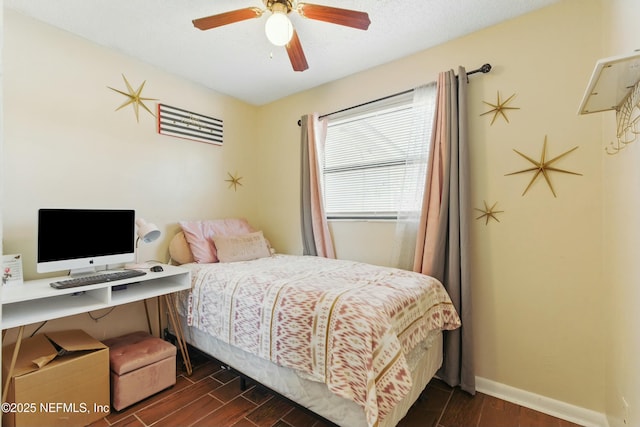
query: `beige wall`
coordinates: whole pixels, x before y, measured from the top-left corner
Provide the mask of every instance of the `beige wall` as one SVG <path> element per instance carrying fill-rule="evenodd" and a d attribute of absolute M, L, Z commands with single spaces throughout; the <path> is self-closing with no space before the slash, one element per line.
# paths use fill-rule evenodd
<path fill-rule="evenodd" d="M 603 173 L 604 249 L 603 253 L 604 279 L 607 289 L 607 317 L 608 323 L 606 347 L 606 402 L 610 425 L 616 427 L 640 425 L 640 311 L 637 306 L 640 301 L 640 270 L 638 263 L 640 252 L 637 245 L 640 238 L 640 225 L 637 220 L 640 215 L 640 198 L 637 193 L 640 186 L 640 141 L 635 142 L 615 156 L 603 156 Z M 603 3 L 604 39 L 603 57 L 626 55 L 640 48 L 640 3 L 635 0 L 615 0 Z M 612 111 L 600 114 L 604 124 L 602 137 L 604 144 L 613 141 L 615 136 L 615 115 Z M 623 397 L 630 404 L 629 413 L 625 415 L 622 402 Z"/>
<path fill-rule="evenodd" d="M 140 245 L 140 259 L 168 260 L 167 247 L 178 220 L 242 215 L 259 224 L 252 212 L 252 194 L 259 179 L 252 155 L 253 128 L 245 124 L 256 119 L 257 108 L 190 83 L 125 56 L 5 9 L 4 35 L 4 157 L 2 167 L 4 178 L 3 241 L 5 253 L 22 253 L 26 279 L 36 277 L 35 265 L 37 209 L 43 207 L 100 207 L 136 209 L 138 215 L 158 225 L 165 235 L 158 242 Z M 139 124 L 130 106 L 115 112 L 126 99 L 106 86 L 126 91 L 122 73 L 135 89 L 146 80 L 143 96 L 158 99 L 167 104 L 224 120 L 224 146 L 218 146 L 160 135 L 155 131 L 155 118 L 141 108 Z M 101 338 L 146 325 L 142 304 L 116 308 L 113 314 L 96 323 L 84 315 L 52 322 L 46 328 L 63 328 L 80 323 L 94 336 Z M 228 188 L 227 172 L 241 174 L 243 186 L 236 192 Z M 154 109 L 157 101 L 148 101 L 147 105 Z"/>
<path fill-rule="evenodd" d="M 472 233 L 474 280 L 474 326 L 477 375 L 488 379 L 599 412 L 619 413 L 620 394 L 635 402 L 640 402 L 637 334 L 638 314 L 632 304 L 638 300 L 638 269 L 633 267 L 638 229 L 633 220 L 640 209 L 632 191 L 638 188 L 637 145 L 613 159 L 603 156 L 603 140 L 609 140 L 613 121 L 601 115 L 577 116 L 576 111 L 596 60 L 603 55 L 602 34 L 612 33 L 605 53 L 620 54 L 637 47 L 628 35 L 639 14 L 635 0 L 563 0 L 558 4 L 421 53 L 258 108 L 196 86 L 114 52 L 5 10 L 4 84 L 3 235 L 4 253 L 24 252 L 27 277 L 35 277 L 35 211 L 41 206 L 127 206 L 156 223 L 170 236 L 178 219 L 242 215 L 264 230 L 278 251 L 301 253 L 299 217 L 299 118 L 303 113 L 333 111 L 432 81 L 439 71 L 463 65 L 470 69 L 489 61 L 495 67 L 491 73 L 470 78 L 473 205 L 480 208 L 485 199 L 505 211 L 498 223 L 474 222 Z M 123 88 L 122 73 L 136 86 L 146 79 L 145 94 L 172 105 L 225 119 L 225 146 L 219 147 L 156 135 L 153 118 L 143 111 L 138 125 L 131 110 L 113 111 L 123 100 L 105 86 Z M 388 223 L 342 223 L 331 224 L 340 257 L 387 264 L 392 232 Z M 531 175 L 504 176 L 529 165 L 513 149 L 537 158 L 546 134 L 549 140 L 548 155 L 555 156 L 576 146 L 580 148 L 556 164 L 583 176 L 550 175 L 558 195 L 555 199 L 541 180 L 525 196 L 520 196 Z M 85 315 L 53 322 L 46 327 L 61 328 L 80 324 L 98 338 L 145 325 L 140 306 L 122 307 L 96 324 Z M 498 120 L 491 127 L 483 101 L 494 102 L 498 90 L 503 97 L 516 93 L 509 123 Z M 165 259 L 168 239 L 142 248 L 142 257 Z M 238 192 L 227 189 L 226 172 L 237 172 L 244 177 Z M 70 172 L 80 158 L 91 162 L 76 172 Z"/>
<path fill-rule="evenodd" d="M 279 165 L 294 165 L 299 159 L 297 120 L 302 113 L 330 112 L 432 81 L 439 71 L 463 65 L 471 69 L 490 61 L 494 68 L 490 74 L 471 77 L 470 111 L 473 205 L 482 208 L 484 199 L 504 210 L 499 223 L 474 222 L 472 230 L 474 323 L 477 374 L 484 378 L 600 412 L 604 411 L 604 334 L 602 299 L 606 296 L 601 269 L 601 162 L 600 119 L 575 114 L 596 60 L 600 54 L 600 1 L 569 0 L 421 53 L 284 99 L 261 109 L 265 137 L 259 149 L 264 162 L 263 175 L 270 187 L 262 191 L 261 219 L 273 229 L 283 250 L 299 251 L 298 198 L 298 167 L 285 171 Z M 337 252 L 343 257 L 368 261 L 388 259 L 392 232 L 382 223 L 333 223 Z M 552 174 L 551 179 L 559 197 L 554 198 L 543 181 L 538 181 L 524 198 L 521 194 L 532 175 L 508 176 L 504 174 L 531 166 L 513 152 L 514 148 L 538 159 L 545 136 L 549 137 L 548 156 L 555 156 L 576 146 L 580 148 L 557 163 L 558 167 L 578 172 L 583 176 Z M 495 102 L 497 90 L 504 98 L 516 93 L 513 104 L 521 109 L 508 113 L 510 124 L 498 119 L 491 127 L 489 117 L 479 115 L 488 109 L 482 101 Z"/>

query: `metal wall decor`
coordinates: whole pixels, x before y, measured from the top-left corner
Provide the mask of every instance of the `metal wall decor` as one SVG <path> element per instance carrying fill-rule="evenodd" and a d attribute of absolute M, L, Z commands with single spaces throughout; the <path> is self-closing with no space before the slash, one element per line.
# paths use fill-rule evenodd
<path fill-rule="evenodd" d="M 127 100 L 119 107 L 114 111 L 118 111 L 128 105 L 132 105 L 135 115 L 137 123 L 139 120 L 139 107 L 141 106 L 153 116 L 155 117 L 154 113 L 144 104 L 144 101 L 158 100 L 154 98 L 146 98 L 142 97 L 142 91 L 146 82 L 146 80 L 139 86 L 137 90 L 134 90 L 124 75 L 122 74 L 128 93 L 108 86 L 108 88 L 127 97 Z"/>
<path fill-rule="evenodd" d="M 497 203 L 496 201 L 490 208 L 485 200 L 483 201 L 484 205 L 484 209 L 474 208 L 476 210 L 483 213 L 479 216 L 475 220 L 485 218 L 485 224 L 486 226 L 491 218 L 497 222 L 500 222 L 496 215 L 505 211 L 500 210 L 495 210 Z"/>
<path fill-rule="evenodd" d="M 543 176 L 554 197 L 557 197 L 550 179 L 549 174 L 550 171 L 576 175 L 582 175 L 581 173 L 573 172 L 566 170 L 553 167 L 551 165 L 561 158 L 576 150 L 579 147 L 577 146 L 551 159 L 547 160 L 546 152 L 547 140 L 547 136 L 545 135 L 542 151 L 540 158 L 541 159 L 537 161 L 514 149 L 515 152 L 534 165 L 533 167 L 506 174 L 506 176 L 530 172 L 534 172 L 534 175 L 522 194 L 523 197 L 538 177 Z"/>
<path fill-rule="evenodd" d="M 188 139 L 218 145 L 223 145 L 223 121 L 218 119 L 163 104 L 158 104 L 158 133 L 165 135 Z"/>
<path fill-rule="evenodd" d="M 508 118 L 505 112 L 507 110 L 516 110 L 520 107 L 511 107 L 506 105 L 515 97 L 515 93 L 505 100 L 501 100 L 500 92 L 498 90 L 497 95 L 497 101 L 495 104 L 484 101 L 482 102 L 494 108 L 480 115 L 482 116 L 493 113 L 493 117 L 490 124 L 493 125 L 498 115 L 502 116 L 508 124 L 509 122 Z"/>
<path fill-rule="evenodd" d="M 241 176 L 238 176 L 237 172 L 233 175 L 227 171 L 227 175 L 230 177 L 224 181 L 229 183 L 228 189 L 233 187 L 234 191 L 237 191 L 237 187 L 244 185 L 239 181 L 243 180 Z"/>

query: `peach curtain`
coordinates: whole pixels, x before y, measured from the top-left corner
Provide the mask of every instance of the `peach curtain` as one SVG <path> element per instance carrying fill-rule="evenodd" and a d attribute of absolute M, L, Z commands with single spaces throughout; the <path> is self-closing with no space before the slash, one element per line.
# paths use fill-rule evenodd
<path fill-rule="evenodd" d="M 404 171 L 403 184 L 398 194 L 399 200 L 394 240 L 392 246 L 391 265 L 398 268 L 409 270 L 413 270 L 417 231 L 419 226 L 422 209 L 422 202 L 429 158 L 430 140 L 434 121 L 437 83 L 435 81 L 418 87 L 413 90 L 412 119 L 412 127 L 410 137 L 411 149 L 406 151 L 406 167 Z"/>
<path fill-rule="evenodd" d="M 470 393 L 475 393 L 475 375 L 474 370 L 471 313 L 471 289 L 469 263 L 470 184 L 468 160 L 468 141 L 466 105 L 466 70 L 459 66 L 458 79 L 452 70 L 440 73 L 437 82 L 436 110 L 432 135 L 428 169 L 423 200 L 422 214 L 419 226 L 414 261 L 414 270 L 434 277 L 441 281 L 449 294 L 462 320 L 462 327 L 454 331 L 446 331 L 444 339 L 444 361 L 438 376 L 452 386 L 458 386 Z"/>
<path fill-rule="evenodd" d="M 318 118 L 316 113 L 301 117 L 301 220 L 303 243 L 303 254 L 331 258 L 336 258 L 332 238 L 328 226 L 325 213 L 321 186 L 322 182 L 320 162 L 320 157 L 325 143 L 327 122 Z"/>

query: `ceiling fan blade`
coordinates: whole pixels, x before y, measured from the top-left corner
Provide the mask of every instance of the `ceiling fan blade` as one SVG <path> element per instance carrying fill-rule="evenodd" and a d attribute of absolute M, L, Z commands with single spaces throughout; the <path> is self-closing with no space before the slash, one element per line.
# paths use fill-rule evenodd
<path fill-rule="evenodd" d="M 296 10 L 300 15 L 310 19 L 318 20 L 331 23 L 355 28 L 363 30 L 367 30 L 370 24 L 370 20 L 367 13 L 358 11 L 338 8 L 327 6 L 304 3 L 299 3 Z"/>
<path fill-rule="evenodd" d="M 286 45 L 286 49 L 292 65 L 294 71 L 304 71 L 309 68 L 299 39 L 297 33 L 294 28 L 292 37 L 288 44 Z"/>
<path fill-rule="evenodd" d="M 214 15 L 193 20 L 193 25 L 200 30 L 206 30 L 217 27 L 245 20 L 260 17 L 263 12 L 259 8 L 251 7 Z"/>

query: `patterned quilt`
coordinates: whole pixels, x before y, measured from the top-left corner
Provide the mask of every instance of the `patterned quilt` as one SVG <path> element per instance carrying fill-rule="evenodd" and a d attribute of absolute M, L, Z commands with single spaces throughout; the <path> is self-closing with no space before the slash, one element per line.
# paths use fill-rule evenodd
<path fill-rule="evenodd" d="M 252 261 L 194 265 L 192 289 L 188 297 L 188 324 L 246 351 L 298 372 L 306 378 L 325 383 L 331 391 L 363 406 L 369 426 L 375 426 L 410 390 L 412 381 L 405 354 L 427 337 L 430 331 L 455 329 L 460 326 L 460 320 L 445 290 L 436 279 L 416 273 L 355 262 L 306 256 L 277 255 Z"/>

